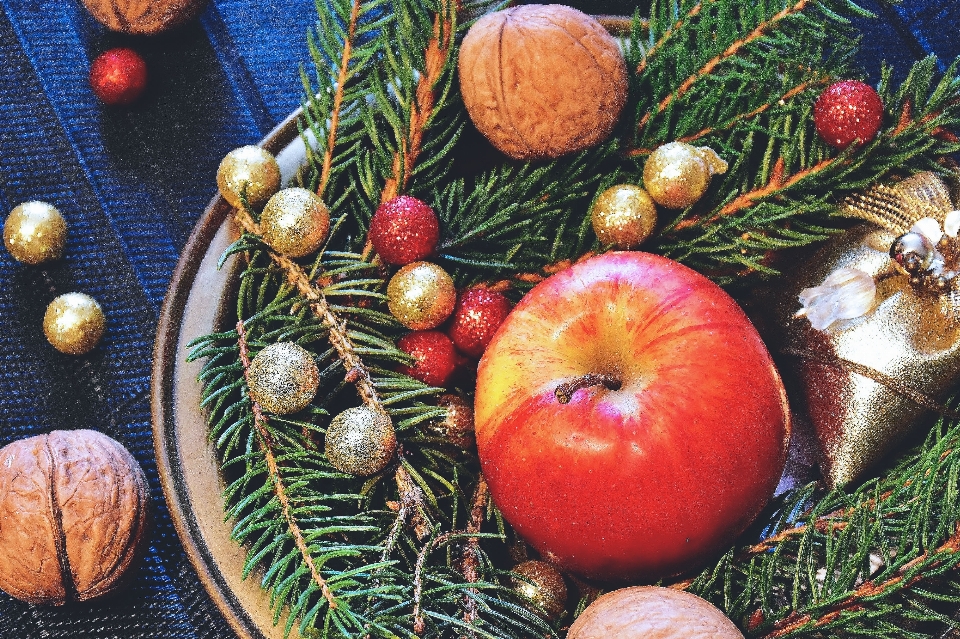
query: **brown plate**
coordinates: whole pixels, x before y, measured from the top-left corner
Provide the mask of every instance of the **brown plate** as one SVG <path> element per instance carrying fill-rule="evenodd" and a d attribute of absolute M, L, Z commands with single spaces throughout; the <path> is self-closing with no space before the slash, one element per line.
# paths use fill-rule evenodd
<path fill-rule="evenodd" d="M 173 523 L 187 553 L 207 591 L 238 635 L 244 639 L 282 639 L 285 615 L 275 626 L 267 592 L 261 589 L 257 574 L 242 580 L 245 550 L 231 538 L 232 523 L 226 520 L 222 496 L 224 484 L 220 476 L 213 446 L 208 440 L 206 420 L 199 407 L 202 385 L 196 380 L 203 363 L 187 363 L 188 342 L 219 328 L 238 270 L 233 258 L 220 269 L 216 268 L 222 253 L 239 234 L 229 216 L 231 208 L 219 195 L 213 199 L 201 217 L 187 243 L 177 265 L 162 308 L 154 352 L 151 399 L 154 442 L 160 478 Z M 285 183 L 305 160 L 304 147 L 298 135 L 298 110 L 266 137 L 260 144 L 277 156 Z"/>

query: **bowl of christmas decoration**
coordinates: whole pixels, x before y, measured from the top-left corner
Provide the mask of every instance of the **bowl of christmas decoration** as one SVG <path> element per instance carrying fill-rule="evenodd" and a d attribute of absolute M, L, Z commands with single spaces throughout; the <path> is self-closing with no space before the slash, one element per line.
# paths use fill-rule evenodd
<path fill-rule="evenodd" d="M 735 0 L 656 4 L 648 18 L 599 20 L 567 6 L 413 1 L 389 4 L 324 2 L 311 49 L 317 73 L 303 107 L 260 144 L 228 153 L 215 177 L 219 190 L 186 247 L 165 302 L 156 349 L 153 389 L 154 432 L 160 472 L 173 521 L 206 588 L 241 637 L 707 637 L 940 636 L 955 623 L 960 417 L 950 394 L 960 377 L 960 219 L 952 154 L 960 149 L 960 85 L 955 66 L 939 77 L 934 59 L 919 61 L 903 85 L 865 85 L 850 64 L 858 37 L 847 18 L 867 13 L 849 0 L 743 4 Z"/>

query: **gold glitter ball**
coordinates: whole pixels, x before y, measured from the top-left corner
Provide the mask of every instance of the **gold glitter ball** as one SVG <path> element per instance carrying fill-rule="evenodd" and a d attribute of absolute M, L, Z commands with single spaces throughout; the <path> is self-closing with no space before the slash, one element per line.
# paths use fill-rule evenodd
<path fill-rule="evenodd" d="M 67 293 L 56 298 L 48 305 L 43 320 L 43 331 L 50 344 L 60 352 L 73 355 L 81 355 L 90 351 L 98 344 L 105 330 L 105 316 L 99 304 L 91 296 L 81 293 Z"/>
<path fill-rule="evenodd" d="M 7 249 L 16 260 L 29 264 L 37 264 L 60 258 L 63 254 L 67 233 L 66 222 L 57 208 L 45 202 L 31 201 L 16 206 L 11 212 L 4 223 L 3 234 L 4 243 Z"/>
<path fill-rule="evenodd" d="M 387 285 L 388 307 L 392 314 L 406 327 L 415 330 L 422 330 L 434 328 L 441 324 L 452 313 L 456 300 L 456 291 L 452 278 L 439 266 L 426 262 L 415 262 L 400 268 Z"/>
<path fill-rule="evenodd" d="M 649 237 L 656 225 L 657 215 L 655 203 L 648 193 L 641 187 L 629 184 L 619 184 L 606 189 L 596 200 L 591 211 L 592 225 L 601 243 L 605 245 L 611 245 L 621 249 L 628 249 L 636 247 Z"/>
<path fill-rule="evenodd" d="M 250 145 L 232 150 L 224 157 L 219 166 L 216 178 L 219 190 L 224 199 L 235 208 L 241 208 L 240 195 L 245 187 L 247 201 L 251 207 L 258 208 L 279 190 L 281 181 L 280 169 L 274 156 L 258 146 Z"/>
<path fill-rule="evenodd" d="M 648 157 L 643 170 L 644 186 L 651 197 L 662 206 L 676 209 L 685 208 L 697 202 L 707 190 L 712 175 L 726 172 L 727 164 L 717 153 L 708 147 L 696 147 L 682 142 L 672 142 L 659 147 Z"/>
<path fill-rule="evenodd" d="M 319 383 L 319 370 L 311 354 L 299 345 L 289 342 L 281 342 L 268 346 L 260 351 L 252 361 L 248 373 L 248 385 L 251 398 L 264 409 L 274 414 L 283 415 L 297 412 L 308 406 L 315 396 Z"/>
<path fill-rule="evenodd" d="M 397 447 L 397 439 L 391 419 L 387 414 L 363 406 L 348 409 L 333 418 L 327 430 L 325 438 L 325 453 L 331 465 L 339 471 L 358 476 L 367 476 L 375 474 L 384 469 L 393 458 Z"/>
<path fill-rule="evenodd" d="M 274 250 L 291 257 L 301 257 L 311 254 L 320 248 L 327 238 L 330 226 L 329 210 L 321 198 L 309 190 L 297 187 L 293 187 L 278 192 L 269 199 L 261 215 L 260 225 L 263 238 Z"/>
<path fill-rule="evenodd" d="M 444 394 L 437 398 L 437 406 L 446 407 L 447 411 L 445 419 L 438 424 L 437 430 L 452 444 L 463 449 L 471 448 L 475 443 L 474 411 L 472 404 L 458 395 L 450 394 Z"/>
<path fill-rule="evenodd" d="M 566 607 L 568 595 L 566 586 L 562 575 L 551 565 L 542 561 L 530 560 L 519 564 L 513 568 L 512 572 L 520 576 L 511 578 L 513 588 L 521 595 L 535 604 L 546 613 L 551 620 L 556 620 L 564 614 Z"/>

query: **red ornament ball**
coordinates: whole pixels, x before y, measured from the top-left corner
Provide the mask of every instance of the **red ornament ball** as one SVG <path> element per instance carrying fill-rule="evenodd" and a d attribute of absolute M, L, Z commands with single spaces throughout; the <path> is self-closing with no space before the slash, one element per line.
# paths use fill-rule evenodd
<path fill-rule="evenodd" d="M 452 319 L 448 333 L 453 343 L 461 352 L 474 357 L 481 356 L 497 330 L 506 318 L 512 308 L 511 302 L 502 294 L 482 287 L 475 287 L 466 290 L 461 294 L 452 314 Z"/>
<path fill-rule="evenodd" d="M 435 251 L 439 238 L 439 224 L 438 219 L 432 208 L 422 201 L 411 196 L 402 195 L 392 199 L 384 203 L 378 208 L 371 221 L 368 237 L 374 249 L 386 263 L 397 265 L 404 265 L 425 259 Z"/>
<path fill-rule="evenodd" d="M 95 95 L 104 103 L 110 105 L 128 105 L 137 100 L 146 88 L 147 82 L 147 66 L 142 57 L 133 49 L 120 47 L 108 50 L 97 57 L 91 65 L 90 74 L 90 84 Z"/>
<path fill-rule="evenodd" d="M 449 338 L 443 333 L 439 331 L 428 330 L 426 331 L 414 331 L 400 338 L 397 343 L 398 348 L 414 358 L 414 362 L 412 366 L 403 365 L 398 368 L 400 372 L 432 386 L 439 387 L 445 387 L 458 364 L 458 356 Z"/>
<path fill-rule="evenodd" d="M 878 133 L 883 117 L 883 105 L 877 92 L 867 84 L 857 81 L 844 81 L 833 84 L 822 93 L 815 104 L 814 111 L 814 124 L 819 135 L 829 144 L 838 149 L 844 149 L 856 140 L 862 144 L 872 139 Z"/>

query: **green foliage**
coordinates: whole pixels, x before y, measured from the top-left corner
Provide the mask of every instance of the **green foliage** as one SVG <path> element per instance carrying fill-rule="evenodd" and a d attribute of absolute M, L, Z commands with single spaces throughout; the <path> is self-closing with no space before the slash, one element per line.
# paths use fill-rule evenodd
<path fill-rule="evenodd" d="M 869 481 L 849 492 L 840 490 L 821 495 L 813 484 L 784 494 L 768 514 L 764 542 L 738 545 L 693 580 L 688 589 L 715 602 L 754 637 L 798 638 L 802 637 L 865 636 L 894 639 L 939 636 L 945 625 L 956 626 L 945 611 L 960 603 L 960 585 L 953 571 L 960 565 L 960 503 L 957 498 L 960 487 L 960 422 L 941 420 L 932 430 L 927 440 L 881 477 Z"/>
<path fill-rule="evenodd" d="M 506 280 L 515 299 L 553 265 L 604 249 L 595 239 L 587 212 L 592 199 L 608 185 L 641 181 L 643 159 L 660 143 L 681 139 L 715 148 L 731 165 L 701 201 L 684 211 L 668 212 L 645 248 L 673 257 L 730 284 L 751 273 L 770 273 L 771 251 L 821 240 L 836 229 L 835 205 L 845 194 L 891 176 L 926 169 L 944 172 L 939 160 L 960 147 L 946 131 L 960 124 L 960 88 L 956 64 L 943 79 L 935 78 L 932 58 L 918 63 L 903 86 L 893 87 L 887 70 L 879 90 L 887 111 L 882 133 L 866 145 L 838 154 L 816 137 L 811 116 L 814 100 L 830 82 L 855 76 L 850 67 L 856 39 L 847 19 L 865 12 L 849 0 L 655 0 L 649 22 L 636 21 L 625 46 L 631 79 L 629 106 L 616 136 L 593 149 L 543 163 L 505 162 L 473 173 L 451 170 L 467 121 L 455 77 L 458 39 L 469 24 L 458 22 L 453 0 L 318 0 L 318 22 L 308 41 L 317 76 L 303 76 L 305 99 L 302 133 L 309 155 L 298 180 L 320 192 L 334 213 L 332 237 L 318 255 L 297 264 L 272 253 L 256 235 L 254 210 L 242 236 L 223 256 L 242 260 L 234 327 L 196 340 L 190 358 L 202 360 L 203 405 L 227 485 L 225 503 L 237 539 L 247 551 L 245 574 L 269 591 L 277 618 L 307 637 L 554 637 L 558 632 L 509 587 L 508 566 L 528 551 L 478 490 L 479 464 L 474 451 L 454 448 L 443 435 L 444 410 L 436 405 L 437 390 L 395 371 L 410 359 L 394 345 L 403 330 L 386 310 L 384 290 L 390 273 L 366 247 L 366 227 L 380 202 L 399 193 L 411 193 L 432 205 L 441 219 L 442 237 L 436 260 L 453 274 L 458 285 Z M 819 637 L 869 632 L 878 637 L 923 636 L 928 623 L 943 623 L 937 599 L 955 600 L 960 593 L 947 571 L 955 565 L 954 545 L 960 427 L 951 424 L 934 431 L 926 445 L 883 478 L 850 492 L 819 493 L 811 486 L 787 495 L 770 511 L 763 545 L 740 544 L 692 582 L 690 588 L 714 601 L 754 637 Z M 320 369 L 320 389 L 311 407 L 295 415 L 258 415 L 246 391 L 245 362 L 267 344 L 291 340 L 312 351 Z M 396 463 L 371 478 L 354 477 L 335 471 L 320 446 L 331 416 L 359 403 L 373 404 L 391 415 L 400 445 Z M 870 555 L 884 559 L 878 573 L 869 574 Z M 464 16 L 497 3 L 470 2 Z M 898 623 L 914 635 L 896 635 Z"/>

